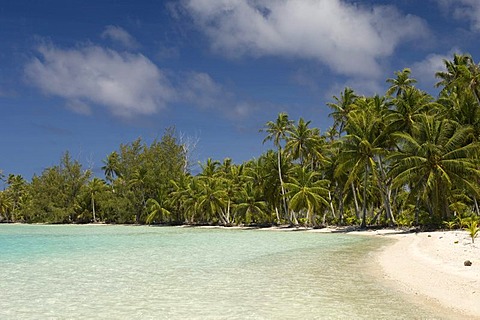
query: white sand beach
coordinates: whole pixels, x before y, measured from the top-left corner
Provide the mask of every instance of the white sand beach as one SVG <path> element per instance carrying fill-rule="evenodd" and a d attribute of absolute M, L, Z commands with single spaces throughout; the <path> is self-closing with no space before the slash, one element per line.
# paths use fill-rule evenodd
<path fill-rule="evenodd" d="M 424 305 L 430 305 L 434 308 L 444 308 L 449 309 L 460 318 L 480 318 L 480 238 L 476 239 L 478 243 L 473 243 L 466 231 L 455 231 L 397 234 L 384 234 L 389 237 L 398 240 L 393 244 L 385 247 L 376 258 L 386 282 L 402 292 L 407 294 L 415 301 Z M 463 265 L 466 260 L 472 261 L 471 267 Z"/>

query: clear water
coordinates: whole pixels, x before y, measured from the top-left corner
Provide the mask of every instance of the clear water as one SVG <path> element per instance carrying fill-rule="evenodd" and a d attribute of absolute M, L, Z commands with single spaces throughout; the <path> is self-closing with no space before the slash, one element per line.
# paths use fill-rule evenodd
<path fill-rule="evenodd" d="M 87 226 L 0 225 L 0 319 L 414 319 L 439 318 L 412 305 L 396 293 L 386 288 L 366 270 L 372 251 L 385 244 L 384 239 L 348 235 L 248 230 L 226 230 L 166 227 Z"/>

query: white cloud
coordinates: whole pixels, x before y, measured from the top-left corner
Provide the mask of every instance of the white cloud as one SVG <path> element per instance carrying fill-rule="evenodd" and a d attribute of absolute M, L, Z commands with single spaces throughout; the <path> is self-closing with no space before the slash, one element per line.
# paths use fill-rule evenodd
<path fill-rule="evenodd" d="M 461 20 L 465 19 L 469 20 L 471 26 L 471 30 L 475 32 L 480 32 L 480 1 L 476 0 L 436 0 L 442 9 L 447 13 L 452 15 L 455 19 Z"/>
<path fill-rule="evenodd" d="M 115 51 L 92 45 L 71 49 L 61 49 L 49 44 L 44 44 L 37 47 L 39 56 L 32 59 L 25 67 L 25 73 L 30 82 L 41 89 L 44 93 L 61 97 L 67 99 L 67 106 L 77 112 L 84 113 L 90 112 L 89 104 L 98 104 L 107 107 L 114 115 L 126 118 L 136 115 L 145 115 L 152 114 L 164 107 L 166 103 L 174 99 L 174 91 L 161 71 L 151 61 L 141 54 L 119 53 Z"/>
<path fill-rule="evenodd" d="M 213 79 L 206 73 L 191 72 L 182 79 L 182 86 L 178 90 L 180 99 L 189 104 L 202 109 L 218 111 L 228 118 L 233 119 L 243 119 L 249 116 L 257 108 L 257 104 L 248 102 L 238 97 L 230 90 Z"/>
<path fill-rule="evenodd" d="M 453 53 L 458 53 L 460 52 L 457 48 L 453 48 L 446 54 L 439 54 L 433 53 L 428 55 L 424 60 L 414 63 L 411 68 L 412 72 L 412 77 L 418 80 L 419 84 L 425 87 L 431 87 L 439 81 L 435 76 L 436 73 L 445 70 L 444 60 L 453 60 Z"/>
<path fill-rule="evenodd" d="M 129 49 L 135 49 L 139 47 L 139 46 L 136 40 L 126 31 L 122 28 L 118 26 L 108 25 L 105 29 L 101 35 L 105 40 L 107 38 L 119 43 L 125 47 Z"/>
<path fill-rule="evenodd" d="M 363 76 L 381 76 L 380 60 L 392 55 L 395 49 L 401 42 L 425 36 L 428 32 L 426 25 L 420 18 L 410 15 L 402 15 L 394 6 L 376 6 L 368 8 L 338 0 L 279 0 L 275 1 L 259 0 L 246 1 L 238 0 L 184 0 L 183 5 L 195 22 L 211 40 L 212 48 L 231 57 L 246 55 L 257 56 L 273 55 L 293 58 L 314 59 L 328 66 L 335 72 L 346 75 Z"/>

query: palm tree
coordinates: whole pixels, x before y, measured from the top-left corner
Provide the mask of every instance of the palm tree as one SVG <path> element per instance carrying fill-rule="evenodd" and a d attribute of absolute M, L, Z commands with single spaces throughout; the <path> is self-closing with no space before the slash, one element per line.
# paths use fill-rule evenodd
<path fill-rule="evenodd" d="M 433 101 L 433 97 L 426 93 L 416 88 L 411 87 L 409 88 L 405 88 L 401 95 L 393 99 L 393 108 L 386 111 L 385 117 L 385 121 L 390 132 L 394 132 L 398 131 L 411 133 L 414 125 L 423 114 L 426 113 L 432 114 L 437 110 L 441 109 L 441 105 Z"/>
<path fill-rule="evenodd" d="M 9 218 L 8 214 L 11 210 L 13 205 L 13 202 L 11 198 L 7 195 L 5 191 L 0 191 L 0 217 L 3 216 L 7 222 L 8 220 L 9 222 Z"/>
<path fill-rule="evenodd" d="M 353 89 L 346 87 L 339 97 L 334 96 L 335 103 L 327 103 L 327 107 L 328 106 L 335 111 L 329 114 L 329 117 L 332 117 L 334 121 L 333 128 L 335 129 L 339 136 L 344 133 L 344 129 L 347 122 L 349 113 L 356 108 L 355 101 L 358 97 L 355 93 Z"/>
<path fill-rule="evenodd" d="M 407 89 L 412 88 L 417 81 L 414 79 L 410 78 L 411 71 L 409 68 L 405 68 L 401 71 L 394 72 L 397 78 L 390 78 L 385 81 L 391 84 L 386 93 L 386 95 L 390 96 L 395 93 L 397 98 L 404 93 Z"/>
<path fill-rule="evenodd" d="M 102 161 L 104 164 L 101 169 L 104 170 L 107 180 L 111 182 L 114 178 L 115 176 L 119 177 L 120 176 L 118 164 L 119 164 L 119 157 L 118 153 L 115 151 L 108 155 L 106 159 Z"/>
<path fill-rule="evenodd" d="M 284 184 L 288 191 L 287 196 L 289 197 L 291 209 L 297 211 L 306 210 L 307 225 L 312 226 L 316 224 L 315 219 L 315 211 L 320 209 L 322 205 L 328 206 L 329 202 L 326 198 L 328 194 L 328 188 L 327 190 L 328 181 L 319 179 L 320 175 L 316 172 L 310 171 L 304 166 L 295 166 L 290 177 L 290 182 Z"/>
<path fill-rule="evenodd" d="M 346 128 L 347 134 L 341 141 L 340 147 L 339 164 L 336 169 L 336 176 L 344 172 L 348 172 L 348 179 L 345 185 L 345 191 L 349 188 L 352 182 L 356 180 L 363 173 L 363 196 L 362 219 L 361 228 L 366 227 L 367 199 L 368 182 L 370 174 L 376 175 L 376 157 L 385 152 L 383 147 L 384 143 L 384 135 L 379 129 L 382 123 L 381 118 L 371 112 L 367 109 L 359 109 L 349 114 L 348 120 Z"/>
<path fill-rule="evenodd" d="M 320 141 L 320 137 L 318 134 L 318 130 L 313 130 L 308 127 L 311 121 L 306 121 L 302 118 L 300 118 L 297 125 L 292 125 L 287 131 L 287 135 L 285 148 L 285 152 L 294 160 L 299 160 L 301 166 L 305 165 L 305 160 L 309 158 L 312 159 L 315 152 L 316 148 Z"/>
<path fill-rule="evenodd" d="M 152 198 L 151 198 L 147 200 L 146 204 L 148 215 L 146 219 L 146 223 L 149 224 L 156 222 L 156 219 L 164 220 L 168 217 L 170 217 L 171 213 L 163 204 L 162 201 L 158 201 Z"/>
<path fill-rule="evenodd" d="M 252 182 L 248 182 L 240 192 L 239 202 L 236 207 L 236 211 L 243 215 L 243 221 L 248 224 L 255 222 L 265 222 L 269 218 L 266 212 L 267 207 L 266 202 L 260 199 L 258 190 L 256 190 Z"/>
<path fill-rule="evenodd" d="M 263 143 L 273 140 L 274 145 L 278 148 L 277 157 L 278 157 L 277 162 L 278 174 L 280 182 L 283 202 L 284 208 L 284 212 L 290 223 L 291 221 L 288 210 L 285 194 L 285 190 L 283 184 L 283 179 L 281 167 L 282 159 L 282 150 L 281 141 L 285 139 L 288 131 L 291 127 L 293 122 L 288 118 L 288 113 L 280 113 L 277 118 L 275 122 L 270 121 L 266 123 L 265 128 L 261 131 L 264 131 L 268 133 L 267 137 L 264 139 Z"/>
<path fill-rule="evenodd" d="M 479 144 L 470 139 L 472 128 L 468 126 L 460 126 L 456 123 L 448 119 L 437 120 L 432 116 L 423 115 L 413 134 L 399 132 L 394 134 L 401 149 L 388 157 L 392 163 L 392 168 L 390 172 L 394 186 L 399 187 L 408 186 L 411 194 L 417 195 L 417 202 L 423 200 L 427 206 L 431 214 L 446 219 L 450 214 L 448 203 L 449 196 L 454 188 L 463 188 L 478 198 L 479 190 L 476 182 L 480 177 L 480 172 L 477 168 L 473 155 L 478 151 Z"/>
<path fill-rule="evenodd" d="M 100 192 L 104 191 L 106 186 L 104 180 L 94 177 L 87 186 L 87 188 L 91 198 L 91 204 L 92 208 L 93 220 L 94 224 L 97 221 L 96 214 L 95 198 Z"/>

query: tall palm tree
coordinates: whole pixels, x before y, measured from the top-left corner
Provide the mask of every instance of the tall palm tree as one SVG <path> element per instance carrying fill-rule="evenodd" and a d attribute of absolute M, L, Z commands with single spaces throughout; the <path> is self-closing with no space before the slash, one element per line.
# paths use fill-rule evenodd
<path fill-rule="evenodd" d="M 376 157 L 380 154 L 384 153 L 384 135 L 379 129 L 382 121 L 379 117 L 368 110 L 363 109 L 359 109 L 349 114 L 346 130 L 348 134 L 342 138 L 340 146 L 341 152 L 339 156 L 339 164 L 336 169 L 336 174 L 339 175 L 343 172 L 348 172 L 349 177 L 345 185 L 345 189 L 348 189 L 352 182 L 356 180 L 360 175 L 363 175 L 363 198 L 362 217 L 361 228 L 366 227 L 367 199 L 367 191 L 369 187 L 368 183 L 370 174 L 376 175 Z"/>
<path fill-rule="evenodd" d="M 293 122 L 288 118 L 288 114 L 281 112 L 278 116 L 275 122 L 270 121 L 265 124 L 265 128 L 260 130 L 269 133 L 266 137 L 263 142 L 269 141 L 273 141 L 274 145 L 278 148 L 277 157 L 278 157 L 277 162 L 278 173 L 281 187 L 282 197 L 285 215 L 290 222 L 291 222 L 289 214 L 285 194 L 286 196 L 285 190 L 283 184 L 283 179 L 281 167 L 282 159 L 282 147 L 281 143 L 286 137 L 288 131 L 291 127 Z"/>
<path fill-rule="evenodd" d="M 105 190 L 106 186 L 104 180 L 95 177 L 87 184 L 87 188 L 91 198 L 92 213 L 93 217 L 93 223 L 97 222 L 96 211 L 95 199 L 98 194 Z"/>
<path fill-rule="evenodd" d="M 306 210 L 307 226 L 313 226 L 316 224 L 315 217 L 315 212 L 320 209 L 322 205 L 326 206 L 330 205 L 327 199 L 328 193 L 328 188 L 327 190 L 328 181 L 324 180 L 320 180 L 320 176 L 319 173 L 309 170 L 303 166 L 295 166 L 290 177 L 290 182 L 284 184 L 288 191 L 287 196 L 289 197 L 291 209 L 297 211 Z"/>
<path fill-rule="evenodd" d="M 398 132 L 395 136 L 400 146 L 400 150 L 389 155 L 389 160 L 392 161 L 392 168 L 390 172 L 395 187 L 409 186 L 411 194 L 417 195 L 417 202 L 424 201 L 432 214 L 445 219 L 450 215 L 448 200 L 453 188 L 463 188 L 478 197 L 479 189 L 476 183 L 480 177 L 480 172 L 477 168 L 475 159 L 473 155 L 478 151 L 479 144 L 470 139 L 472 128 L 468 126 L 460 126 L 456 123 L 448 119 L 437 120 L 432 116 L 423 115 L 414 133 Z"/>

